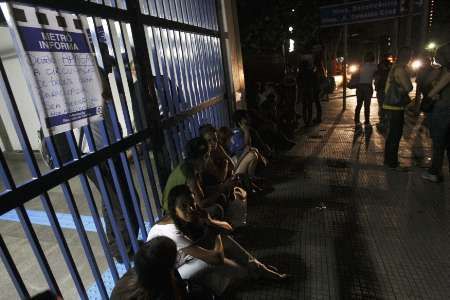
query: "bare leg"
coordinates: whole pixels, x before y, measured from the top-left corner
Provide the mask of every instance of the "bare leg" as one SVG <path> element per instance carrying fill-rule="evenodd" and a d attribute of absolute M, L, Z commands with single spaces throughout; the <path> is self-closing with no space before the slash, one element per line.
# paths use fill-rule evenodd
<path fill-rule="evenodd" d="M 239 161 L 238 160 L 237 166 L 235 172 L 237 174 L 243 174 L 251 176 L 253 177 L 257 162 L 257 155 L 253 151 L 249 151 L 249 152 L 244 153 Z M 253 171 L 253 175 L 248 173 Z"/>

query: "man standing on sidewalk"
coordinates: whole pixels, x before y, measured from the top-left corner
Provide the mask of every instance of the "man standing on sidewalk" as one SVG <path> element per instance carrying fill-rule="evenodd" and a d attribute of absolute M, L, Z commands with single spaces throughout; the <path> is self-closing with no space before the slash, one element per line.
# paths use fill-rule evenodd
<path fill-rule="evenodd" d="M 398 154 L 399 146 L 403 131 L 404 121 L 404 112 L 405 108 L 408 103 L 408 94 L 413 88 L 409 73 L 408 73 L 406 68 L 411 58 L 412 53 L 410 48 L 405 47 L 400 50 L 397 61 L 390 70 L 387 80 L 385 92 L 386 92 L 386 97 L 383 106 L 385 113 L 387 124 L 387 135 L 385 143 L 384 164 L 390 168 L 397 169 L 399 168 Z"/>
<path fill-rule="evenodd" d="M 389 72 L 391 68 L 391 63 L 386 55 L 383 59 L 378 65 L 377 69 L 375 73 L 375 87 L 378 104 L 378 110 L 379 122 L 377 125 L 378 130 L 382 133 L 385 129 L 385 118 L 383 109 L 383 105 L 385 97 L 385 91 L 386 83 Z"/>

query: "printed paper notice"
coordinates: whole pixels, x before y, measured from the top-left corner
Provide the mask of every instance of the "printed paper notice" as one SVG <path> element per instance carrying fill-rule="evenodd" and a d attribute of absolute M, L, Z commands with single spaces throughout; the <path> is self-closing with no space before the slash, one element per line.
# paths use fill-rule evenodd
<path fill-rule="evenodd" d="M 82 29 L 81 21 L 74 15 L 39 8 L 35 8 L 19 5 L 13 5 L 13 14 L 29 66 L 30 77 L 34 80 L 32 89 L 34 93 L 33 97 L 44 132 L 48 135 L 52 135 L 83 126 L 90 122 L 101 120 L 103 103 L 101 93 L 102 87 L 99 73 L 96 64 L 95 58 L 86 39 L 85 33 Z"/>

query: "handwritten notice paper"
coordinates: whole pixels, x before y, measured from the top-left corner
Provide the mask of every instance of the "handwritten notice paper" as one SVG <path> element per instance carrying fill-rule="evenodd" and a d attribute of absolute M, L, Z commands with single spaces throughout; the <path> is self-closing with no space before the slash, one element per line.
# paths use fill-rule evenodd
<path fill-rule="evenodd" d="M 31 72 L 33 96 L 42 126 L 48 136 L 86 125 L 89 122 L 100 120 L 102 116 L 102 109 L 101 82 L 95 59 L 87 41 L 80 21 L 75 15 L 62 13 L 45 9 L 35 8 L 19 5 L 14 5 L 14 14 L 20 39 L 22 43 L 28 65 L 25 69 Z"/>

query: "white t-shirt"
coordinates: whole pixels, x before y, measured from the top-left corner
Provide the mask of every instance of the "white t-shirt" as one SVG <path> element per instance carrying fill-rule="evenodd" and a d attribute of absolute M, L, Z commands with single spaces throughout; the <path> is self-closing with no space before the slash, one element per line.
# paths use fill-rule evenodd
<path fill-rule="evenodd" d="M 359 83 L 368 84 L 372 84 L 373 79 L 374 77 L 374 73 L 375 73 L 377 69 L 377 65 L 374 63 L 365 63 L 361 66 L 360 70 L 360 74 Z"/>
<path fill-rule="evenodd" d="M 163 236 L 167 237 L 171 239 L 175 242 L 177 248 L 178 254 L 177 262 L 176 266 L 177 268 L 181 266 L 188 261 L 192 260 L 193 257 L 185 254 L 182 250 L 189 247 L 194 243 L 188 238 L 180 231 L 176 228 L 175 224 L 155 224 L 150 230 L 149 235 L 148 233 L 147 242 L 159 236 Z"/>

